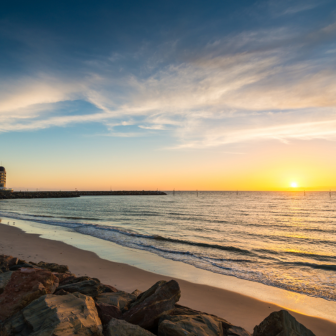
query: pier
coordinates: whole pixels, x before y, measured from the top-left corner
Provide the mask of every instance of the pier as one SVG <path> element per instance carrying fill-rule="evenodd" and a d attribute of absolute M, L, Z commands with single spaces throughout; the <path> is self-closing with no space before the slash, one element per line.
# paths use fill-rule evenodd
<path fill-rule="evenodd" d="M 22 191 L 18 192 L 16 191 L 12 192 L 8 191 L 0 191 L 0 199 L 23 199 L 46 198 L 71 198 L 85 196 L 144 196 L 142 195 L 149 196 L 158 196 L 166 195 L 166 193 L 159 191 Z"/>

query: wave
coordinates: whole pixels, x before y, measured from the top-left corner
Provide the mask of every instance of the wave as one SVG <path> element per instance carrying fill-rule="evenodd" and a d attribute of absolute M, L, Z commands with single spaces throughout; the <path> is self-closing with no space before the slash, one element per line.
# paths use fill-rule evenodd
<path fill-rule="evenodd" d="M 304 262 L 282 262 L 287 265 L 300 266 L 304 266 L 316 269 L 320 269 L 330 271 L 336 271 L 336 265 L 335 265 L 317 264 Z"/>
<path fill-rule="evenodd" d="M 234 252 L 239 254 L 252 255 L 253 253 L 251 251 L 237 247 L 209 243 L 184 240 L 156 235 L 147 235 L 136 232 L 131 230 L 127 230 L 123 228 L 112 226 L 103 225 L 90 223 L 70 222 L 56 221 L 46 220 L 44 216 L 40 220 L 36 217 L 31 218 L 31 215 L 26 215 L 7 212 L 0 212 L 0 215 L 7 217 L 25 220 L 32 220 L 41 223 L 51 225 L 55 225 L 72 228 L 77 230 L 81 229 L 88 228 L 107 231 L 116 232 L 120 234 L 134 237 L 157 240 L 179 244 L 202 247 Z"/>

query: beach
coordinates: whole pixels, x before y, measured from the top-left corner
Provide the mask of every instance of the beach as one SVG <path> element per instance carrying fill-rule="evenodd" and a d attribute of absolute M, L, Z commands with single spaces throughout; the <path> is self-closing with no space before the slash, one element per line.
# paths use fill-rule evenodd
<path fill-rule="evenodd" d="M 13 225 L 0 224 L 0 254 L 6 254 L 18 257 L 27 261 L 45 261 L 68 265 L 70 270 L 77 275 L 86 275 L 100 279 L 103 283 L 111 285 L 118 289 L 130 292 L 136 289 L 143 291 L 147 289 L 157 281 L 175 279 L 180 284 L 182 295 L 180 304 L 224 318 L 233 324 L 241 326 L 252 333 L 254 326 L 258 324 L 272 312 L 283 309 L 281 306 L 232 291 L 184 280 L 177 277 L 171 277 L 150 272 L 127 264 L 110 261 L 99 257 L 96 253 L 75 247 L 60 241 L 42 238 L 39 234 L 26 233 Z M 318 336 L 328 336 L 336 334 L 336 323 L 322 318 L 301 314 L 301 310 L 297 309 L 290 313 L 301 323 L 311 330 Z"/>

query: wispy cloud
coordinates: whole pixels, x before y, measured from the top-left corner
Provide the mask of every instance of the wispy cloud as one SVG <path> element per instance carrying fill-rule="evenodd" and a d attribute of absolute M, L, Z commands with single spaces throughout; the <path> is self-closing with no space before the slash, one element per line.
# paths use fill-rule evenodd
<path fill-rule="evenodd" d="M 150 73 L 146 75 L 124 72 L 116 76 L 110 67 L 125 57 L 117 53 L 103 61 L 88 63 L 88 73 L 70 80 L 64 75 L 42 75 L 11 82 L 0 82 L 0 132 L 31 130 L 82 123 L 99 122 L 106 126 L 109 136 L 124 137 L 142 136 L 147 132 L 170 132 L 180 143 L 173 148 L 190 148 L 216 146 L 234 143 L 272 139 L 287 141 L 294 138 L 305 139 L 317 138 L 334 140 L 336 133 L 336 73 L 332 51 L 336 48 L 328 43 L 324 55 L 296 60 L 293 56 L 299 49 L 290 42 L 288 48 L 279 48 L 286 41 L 292 41 L 287 32 L 278 29 L 274 31 L 277 43 L 269 39 L 273 31 L 268 32 L 266 40 L 263 32 L 249 32 L 212 45 L 206 54 L 156 68 L 143 65 Z M 58 115 L 57 102 L 79 100 L 88 102 L 96 108 L 90 113 L 71 115 Z M 306 44 L 316 44 L 314 36 L 330 36 L 336 32 L 335 25 L 331 24 L 303 38 Z M 258 41 L 259 48 L 251 47 L 251 40 Z M 232 47 L 235 52 L 228 52 L 228 46 Z M 129 131 L 130 124 L 134 128 Z"/>

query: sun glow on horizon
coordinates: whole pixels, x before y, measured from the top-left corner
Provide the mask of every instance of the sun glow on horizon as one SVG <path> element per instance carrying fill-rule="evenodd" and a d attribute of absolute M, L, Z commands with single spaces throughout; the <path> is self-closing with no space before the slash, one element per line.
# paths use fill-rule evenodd
<path fill-rule="evenodd" d="M 298 187 L 298 183 L 296 182 L 291 182 L 291 187 L 293 188 L 297 188 Z"/>

